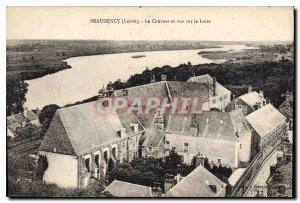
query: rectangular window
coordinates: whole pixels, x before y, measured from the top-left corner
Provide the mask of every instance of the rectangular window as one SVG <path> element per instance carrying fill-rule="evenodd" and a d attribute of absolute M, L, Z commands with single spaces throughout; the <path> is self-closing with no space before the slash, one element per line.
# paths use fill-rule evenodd
<path fill-rule="evenodd" d="M 181 163 L 184 163 L 184 156 L 182 155 L 180 155 Z"/>
<path fill-rule="evenodd" d="M 187 152 L 189 147 L 189 144 L 188 143 L 184 143 L 184 151 Z"/>
<path fill-rule="evenodd" d="M 149 152 L 152 152 L 152 147 L 148 147 Z"/>
<path fill-rule="evenodd" d="M 98 169 L 99 167 L 99 154 L 96 154 L 95 157 L 95 162 Z"/>
<path fill-rule="evenodd" d="M 219 159 L 217 160 L 219 164 L 221 163 L 221 159 Z"/>
<path fill-rule="evenodd" d="M 85 166 L 88 172 L 90 172 L 90 158 L 86 158 L 88 159 L 85 159 Z"/>

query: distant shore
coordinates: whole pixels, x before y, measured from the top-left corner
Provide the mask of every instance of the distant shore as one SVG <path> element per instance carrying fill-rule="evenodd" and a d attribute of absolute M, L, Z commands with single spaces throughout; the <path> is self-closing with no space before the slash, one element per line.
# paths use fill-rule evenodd
<path fill-rule="evenodd" d="M 216 48 L 220 47 L 215 43 L 208 42 L 182 41 L 175 42 L 169 41 L 136 41 L 85 41 L 63 40 L 20 40 L 14 41 L 10 40 L 7 44 L 7 53 L 6 60 L 7 64 L 6 68 L 8 77 L 12 77 L 15 75 L 20 75 L 23 80 L 29 80 L 34 79 L 66 69 L 71 68 L 64 60 L 73 57 L 98 55 L 120 53 L 155 51 L 180 50 L 185 49 L 185 50 L 194 49 Z"/>

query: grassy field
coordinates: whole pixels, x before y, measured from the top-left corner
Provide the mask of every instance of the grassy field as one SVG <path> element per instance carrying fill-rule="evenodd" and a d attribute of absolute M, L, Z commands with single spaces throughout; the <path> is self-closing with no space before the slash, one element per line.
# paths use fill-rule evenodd
<path fill-rule="evenodd" d="M 17 74 L 20 74 L 22 78 L 26 80 L 40 77 L 68 68 L 72 68 L 66 64 L 68 63 L 61 61 L 70 57 L 83 56 L 96 55 L 128 52 L 151 51 L 168 50 L 191 49 L 196 49 L 216 47 L 220 42 L 207 42 L 181 41 L 112 41 L 82 41 L 60 40 L 7 40 L 7 53 L 6 60 L 7 64 L 6 68 L 7 72 L 7 76 L 13 76 Z"/>

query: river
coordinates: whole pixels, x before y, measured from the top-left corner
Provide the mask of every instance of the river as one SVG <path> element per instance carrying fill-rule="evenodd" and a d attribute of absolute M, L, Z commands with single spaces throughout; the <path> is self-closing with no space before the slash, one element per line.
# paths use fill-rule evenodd
<path fill-rule="evenodd" d="M 212 48 L 192 50 L 182 50 L 160 51 L 126 53 L 109 54 L 92 56 L 85 56 L 70 58 L 65 61 L 73 68 L 64 70 L 56 73 L 47 75 L 43 77 L 25 81 L 29 84 L 25 106 L 30 109 L 40 108 L 40 109 L 49 104 L 56 104 L 61 106 L 86 99 L 96 95 L 99 89 L 110 81 L 116 81 L 117 79 L 126 80 L 132 75 L 137 73 L 141 73 L 147 68 L 152 69 L 156 67 L 161 67 L 165 65 L 176 66 L 181 64 L 190 62 L 194 65 L 198 64 L 217 63 L 222 63 L 226 60 L 212 60 L 204 58 L 197 53 L 200 51 L 208 51 L 212 52 L 221 51 L 241 51 L 245 49 L 252 49 L 256 47 L 250 47 L 243 45 L 221 45 L 220 48 Z M 137 55 L 145 55 L 145 57 L 137 58 L 131 58 Z"/>

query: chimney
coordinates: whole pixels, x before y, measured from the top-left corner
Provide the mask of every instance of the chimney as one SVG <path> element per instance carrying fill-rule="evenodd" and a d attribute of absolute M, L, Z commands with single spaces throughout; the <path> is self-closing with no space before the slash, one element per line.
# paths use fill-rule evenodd
<path fill-rule="evenodd" d="M 169 174 L 167 174 L 165 175 L 164 184 L 164 193 L 165 193 L 169 190 L 174 186 L 174 179 L 173 175 Z"/>
<path fill-rule="evenodd" d="M 121 139 L 122 137 L 122 139 L 126 137 L 126 128 L 120 128 L 118 131 L 118 133 L 120 137 Z"/>
<path fill-rule="evenodd" d="M 28 118 L 28 108 L 26 108 L 28 107 L 24 108 L 24 112 L 23 113 L 25 118 Z"/>
<path fill-rule="evenodd" d="M 287 89 L 286 96 L 286 100 L 289 101 L 290 99 L 290 94 L 288 90 Z"/>
<path fill-rule="evenodd" d="M 122 96 L 124 97 L 128 96 L 128 90 L 124 89 L 122 91 Z"/>
<path fill-rule="evenodd" d="M 233 105 L 233 109 L 236 109 L 236 98 L 234 94 L 233 96 L 233 101 L 232 99 Z"/>
<path fill-rule="evenodd" d="M 155 83 L 156 82 L 155 77 L 155 75 L 152 75 L 151 82 L 151 83 Z"/>
<path fill-rule="evenodd" d="M 164 129 L 164 119 L 162 114 L 160 113 L 159 112 L 157 117 L 156 115 L 154 126 L 156 130 L 157 129 L 162 132 Z"/>
<path fill-rule="evenodd" d="M 162 190 L 160 184 L 161 183 L 155 182 L 152 184 L 154 185 L 152 189 L 152 197 L 162 197 Z"/>
<path fill-rule="evenodd" d="M 162 76 L 161 74 L 161 81 L 166 81 L 167 80 L 167 76 L 163 74 Z"/>
<path fill-rule="evenodd" d="M 261 89 L 259 92 L 259 95 L 263 98 L 264 97 L 264 93 Z"/>
<path fill-rule="evenodd" d="M 248 88 L 248 93 L 251 93 L 252 91 L 252 85 L 249 85 Z"/>
<path fill-rule="evenodd" d="M 180 182 L 181 178 L 181 177 L 180 173 L 178 173 L 175 178 L 176 178 L 176 184 Z"/>
<path fill-rule="evenodd" d="M 195 164 L 197 168 L 199 165 L 205 166 L 204 165 L 204 159 L 205 159 L 203 155 L 199 153 L 195 156 Z"/>
<path fill-rule="evenodd" d="M 213 77 L 213 96 L 216 96 L 216 77 Z"/>
<path fill-rule="evenodd" d="M 207 81 L 208 94 L 208 98 L 210 98 L 210 83 L 211 82 Z"/>
<path fill-rule="evenodd" d="M 138 124 L 132 124 L 129 126 L 131 126 L 135 134 L 136 133 L 138 132 Z"/>

